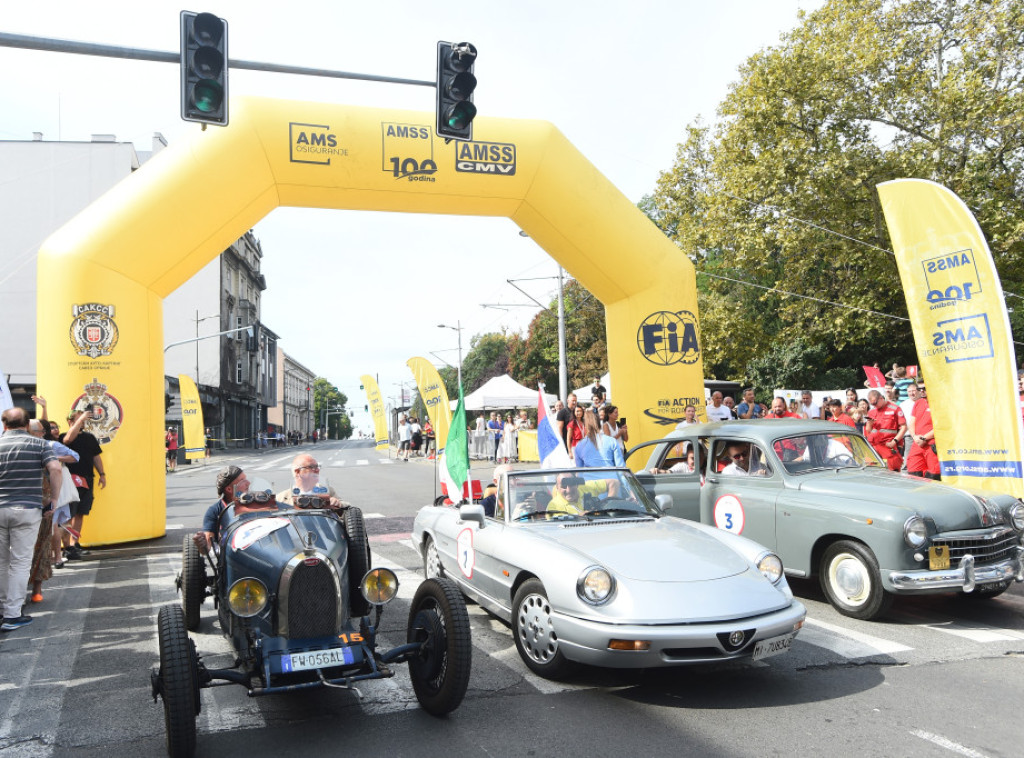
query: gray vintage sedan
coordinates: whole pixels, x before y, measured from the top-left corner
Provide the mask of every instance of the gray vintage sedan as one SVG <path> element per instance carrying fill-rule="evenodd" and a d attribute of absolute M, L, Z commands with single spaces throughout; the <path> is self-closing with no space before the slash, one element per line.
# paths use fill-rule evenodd
<path fill-rule="evenodd" d="M 741 658 L 761 659 L 787 651 L 805 617 L 805 608 L 794 599 L 777 556 L 756 542 L 706 526 L 663 517 L 670 498 L 649 496 L 627 469 L 587 469 L 511 471 L 500 479 L 492 516 L 480 504 L 426 506 L 417 514 L 411 536 L 423 558 L 426 577 L 449 576 L 467 596 L 511 624 L 517 650 L 527 666 L 542 677 L 557 678 L 574 662 L 610 667 L 664 667 Z"/>
<path fill-rule="evenodd" d="M 831 604 L 843 615 L 867 620 L 885 613 L 896 594 L 959 593 L 969 598 L 993 598 L 1024 577 L 1022 537 L 1024 530 L 1024 503 L 1012 496 L 965 490 L 889 471 L 857 430 L 831 422 L 784 419 L 695 424 L 629 451 L 629 465 L 646 460 L 638 478 L 652 496 L 669 493 L 673 499 L 672 516 L 695 520 L 754 540 L 778 552 L 790 576 L 818 578 Z"/>

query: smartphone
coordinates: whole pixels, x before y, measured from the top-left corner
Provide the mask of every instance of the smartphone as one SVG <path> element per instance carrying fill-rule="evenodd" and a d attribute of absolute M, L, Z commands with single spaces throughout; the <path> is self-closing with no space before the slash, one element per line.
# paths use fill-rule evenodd
<path fill-rule="evenodd" d="M 626 426 L 627 422 L 625 417 L 620 417 L 618 420 L 618 425 L 621 426 Z"/>

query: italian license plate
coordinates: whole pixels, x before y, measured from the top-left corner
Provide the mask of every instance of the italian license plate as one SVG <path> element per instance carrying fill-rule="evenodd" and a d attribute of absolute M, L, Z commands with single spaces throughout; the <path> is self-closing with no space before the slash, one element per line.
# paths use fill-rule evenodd
<path fill-rule="evenodd" d="M 331 667 L 352 664 L 355 659 L 351 647 L 343 647 L 324 650 L 282 655 L 281 660 L 282 673 Z"/>
<path fill-rule="evenodd" d="M 752 657 L 753 660 L 759 660 L 789 651 L 792 642 L 796 635 L 794 632 L 787 634 L 763 640 L 756 643 Z"/>
<path fill-rule="evenodd" d="M 950 555 L 949 546 L 933 546 L 929 547 L 929 568 L 932 570 L 942 570 L 950 568 Z"/>

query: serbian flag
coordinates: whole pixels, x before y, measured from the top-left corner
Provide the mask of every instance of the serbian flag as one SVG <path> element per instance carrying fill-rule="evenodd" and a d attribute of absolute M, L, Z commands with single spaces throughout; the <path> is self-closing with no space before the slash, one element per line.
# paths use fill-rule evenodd
<path fill-rule="evenodd" d="M 539 391 L 537 431 L 538 449 L 541 469 L 570 467 L 573 465 L 570 459 L 556 427 L 554 419 L 548 416 L 544 398 L 543 387 Z"/>

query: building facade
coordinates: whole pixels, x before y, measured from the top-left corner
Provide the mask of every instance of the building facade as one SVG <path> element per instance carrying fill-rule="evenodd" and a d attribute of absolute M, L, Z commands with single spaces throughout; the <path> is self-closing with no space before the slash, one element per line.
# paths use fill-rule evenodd
<path fill-rule="evenodd" d="M 312 434 L 315 424 L 313 405 L 314 400 L 313 387 L 317 375 L 282 350 L 278 350 L 278 383 L 277 387 L 278 403 L 276 407 L 268 411 L 268 418 L 271 425 L 278 425 L 280 432 L 286 436 L 298 434 L 305 438 Z"/>

